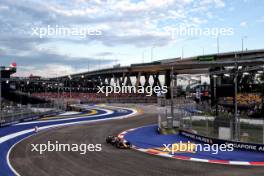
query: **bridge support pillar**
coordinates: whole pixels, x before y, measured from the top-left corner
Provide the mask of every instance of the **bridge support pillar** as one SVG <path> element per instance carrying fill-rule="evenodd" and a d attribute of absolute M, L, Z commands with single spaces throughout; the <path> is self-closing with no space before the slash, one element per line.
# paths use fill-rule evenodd
<path fill-rule="evenodd" d="M 126 86 L 132 86 L 132 83 L 131 79 L 130 74 L 131 73 L 127 74 Z"/>
<path fill-rule="evenodd" d="M 140 80 L 141 76 L 141 72 L 138 72 L 138 74 L 136 80 L 136 84 L 135 85 L 136 87 L 141 86 L 141 81 Z"/>
<path fill-rule="evenodd" d="M 119 79 L 119 86 L 123 86 L 125 82 L 126 73 L 123 73 L 122 77 L 120 78 Z"/>
<path fill-rule="evenodd" d="M 111 85 L 111 83 L 112 77 L 110 75 L 107 79 L 107 84 L 110 85 Z"/>
<path fill-rule="evenodd" d="M 168 91 L 165 97 L 167 98 L 165 99 L 170 99 L 171 97 L 171 70 L 166 70 L 165 75 L 165 86 L 167 86 L 168 90 Z"/>
<path fill-rule="evenodd" d="M 161 87 L 161 84 L 159 78 L 159 73 L 151 75 L 153 76 L 154 84 L 153 82 L 153 87 L 157 86 Z"/>
<path fill-rule="evenodd" d="M 150 85 L 149 81 L 150 75 L 151 74 L 147 73 L 143 76 L 145 76 L 145 82 L 144 87 L 146 87 Z"/>
<path fill-rule="evenodd" d="M 115 76 L 114 74 L 112 75 L 114 80 L 114 84 L 117 85 L 118 81 L 117 76 Z"/>

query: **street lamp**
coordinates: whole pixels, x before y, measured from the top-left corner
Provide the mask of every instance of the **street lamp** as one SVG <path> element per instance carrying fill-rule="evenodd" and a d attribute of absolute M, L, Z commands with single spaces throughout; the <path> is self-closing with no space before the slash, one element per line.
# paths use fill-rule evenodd
<path fill-rule="evenodd" d="M 2 68 L 0 68 L 0 125 L 2 122 L 2 76 L 1 71 L 2 73 Z"/>
<path fill-rule="evenodd" d="M 172 67 L 171 66 L 170 80 L 171 78 L 170 82 L 171 80 L 170 85 L 170 89 L 171 93 L 170 91 L 171 95 L 171 116 L 173 120 L 174 118 L 174 101 L 173 103 L 174 99 L 174 78 L 175 80 L 174 73 L 174 68 Z"/>
<path fill-rule="evenodd" d="M 235 136 L 236 140 L 240 141 L 240 118 L 237 113 L 238 111 L 237 97 L 238 91 L 238 70 L 239 70 L 237 58 L 237 54 L 235 54 L 235 65 L 236 71 L 235 69 L 234 85 L 234 109 L 235 113 L 234 111 L 235 127 Z"/>
<path fill-rule="evenodd" d="M 152 46 L 151 49 L 151 63 L 153 60 L 153 51 L 156 46 Z"/>
<path fill-rule="evenodd" d="M 145 49 L 142 53 L 142 62 L 144 63 L 145 54 L 146 50 Z"/>
<path fill-rule="evenodd" d="M 186 46 L 182 46 L 182 55 L 181 59 L 183 59 L 184 55 L 184 47 Z"/>
<path fill-rule="evenodd" d="M 215 108 L 215 118 L 217 118 L 218 114 L 218 107 L 217 96 L 216 98 L 217 94 L 217 91 L 216 93 L 217 89 L 217 82 L 216 84 L 218 76 L 216 75 L 211 76 L 213 77 L 213 99 L 214 103 L 213 101 Z"/>
<path fill-rule="evenodd" d="M 217 52 L 219 55 L 220 51 L 220 47 L 219 34 L 217 37 Z"/>
<path fill-rule="evenodd" d="M 47 93 L 47 87 L 45 82 L 41 83 L 43 84 L 44 90 L 44 95 L 46 99 Z"/>
<path fill-rule="evenodd" d="M 264 115 L 263 117 L 263 130 L 262 128 L 263 132 L 263 139 L 262 143 L 264 144 Z M 263 105 L 263 100 L 264 96 L 263 94 L 262 97 L 262 108 L 261 110 L 263 113 L 264 109 L 263 111 L 264 106 Z M 263 70 L 259 71 L 259 73 L 263 74 L 264 72 L 264 68 L 263 66 Z M 262 93 L 264 94 L 264 89 L 262 86 Z"/>
<path fill-rule="evenodd" d="M 57 96 L 58 100 L 57 100 L 59 104 L 60 93 L 59 90 L 59 77 L 57 75 L 57 83 L 54 85 L 57 86 Z"/>
<path fill-rule="evenodd" d="M 204 57 L 205 51 L 204 47 L 200 47 L 202 48 L 202 53 Z"/>
<path fill-rule="evenodd" d="M 70 99 L 72 96 L 71 88 L 72 90 L 71 86 L 71 82 L 72 78 L 71 75 L 68 75 L 69 80 L 70 92 Z"/>
<path fill-rule="evenodd" d="M 247 36 L 243 36 L 241 39 L 241 41 L 242 53 L 243 55 L 244 49 L 244 40 L 247 39 Z"/>

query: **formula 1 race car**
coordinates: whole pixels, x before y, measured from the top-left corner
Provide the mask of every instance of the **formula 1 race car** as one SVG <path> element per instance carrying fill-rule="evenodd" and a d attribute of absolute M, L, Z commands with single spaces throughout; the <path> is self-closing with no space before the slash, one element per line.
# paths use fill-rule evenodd
<path fill-rule="evenodd" d="M 131 146 L 130 142 L 127 141 L 116 136 L 108 136 L 106 139 L 106 143 L 113 144 L 111 145 L 116 146 L 116 148 L 124 149 L 128 149 L 131 148 L 132 144 Z"/>

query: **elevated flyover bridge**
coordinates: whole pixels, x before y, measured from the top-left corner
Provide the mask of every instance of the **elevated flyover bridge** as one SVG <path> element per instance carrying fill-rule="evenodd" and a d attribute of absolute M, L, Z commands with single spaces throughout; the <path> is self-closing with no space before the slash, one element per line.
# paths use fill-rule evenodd
<path fill-rule="evenodd" d="M 241 52 L 232 52 L 199 56 L 186 58 L 177 58 L 154 61 L 149 63 L 131 64 L 130 66 L 120 67 L 116 67 L 92 71 L 58 77 L 45 79 L 41 78 L 11 78 L 10 81 L 16 82 L 17 87 L 23 89 L 29 86 L 32 89 L 38 85 L 38 90 L 43 91 L 45 86 L 51 87 L 55 89 L 62 88 L 66 90 L 78 90 L 78 88 L 86 88 L 85 90 L 92 92 L 96 92 L 99 85 L 110 85 L 114 83 L 117 85 L 128 85 L 140 86 L 138 85 L 147 86 L 151 85 L 154 86 L 160 86 L 162 82 L 169 87 L 170 87 L 172 79 L 177 79 L 177 75 L 186 74 L 207 74 L 211 75 L 214 73 L 221 74 L 229 71 L 236 66 L 249 70 L 252 68 L 251 70 L 256 70 L 263 69 L 264 61 L 264 49 L 260 50 L 252 50 Z M 141 81 L 143 77 L 144 81 Z"/>
<path fill-rule="evenodd" d="M 231 52 L 218 54 L 206 55 L 194 57 L 186 58 L 182 59 L 180 58 L 161 60 L 149 63 L 131 64 L 131 66 L 112 68 L 105 69 L 64 76 L 56 78 L 52 78 L 53 81 L 58 79 L 67 84 L 67 81 L 71 80 L 71 82 L 78 81 L 76 82 L 83 83 L 88 82 L 93 83 L 93 86 L 100 85 L 110 84 L 114 82 L 118 85 L 131 85 L 133 84 L 138 85 L 142 85 L 146 86 L 150 85 L 150 78 L 153 77 L 153 86 L 161 85 L 160 75 L 166 76 L 164 81 L 167 86 L 170 86 L 171 79 L 171 75 L 191 74 L 209 74 L 215 71 L 227 71 L 226 67 L 233 67 L 237 64 L 237 65 L 246 69 L 253 67 L 260 66 L 264 65 L 264 50 L 250 50 L 252 51 L 236 52 Z M 131 81 L 131 77 L 135 77 L 135 82 Z M 146 78 L 143 84 L 142 82 L 142 77 Z M 261 69 L 261 67 L 257 69 Z"/>

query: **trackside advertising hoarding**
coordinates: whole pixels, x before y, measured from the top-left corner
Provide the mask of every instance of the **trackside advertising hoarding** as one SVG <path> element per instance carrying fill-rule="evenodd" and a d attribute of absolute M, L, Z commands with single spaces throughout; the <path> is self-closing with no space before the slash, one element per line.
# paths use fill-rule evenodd
<path fill-rule="evenodd" d="M 259 152 L 264 152 L 264 145 L 260 144 L 247 143 L 231 141 L 224 140 L 212 138 L 207 137 L 200 135 L 195 134 L 187 131 L 181 130 L 180 129 L 179 134 L 184 136 L 198 141 L 201 142 L 211 144 L 233 144 L 234 148 L 236 149 L 252 151 Z"/>

